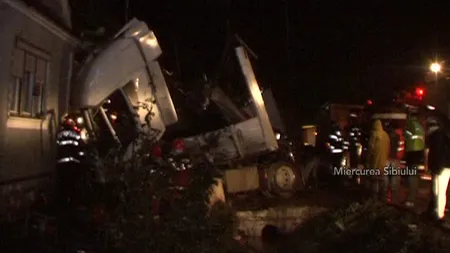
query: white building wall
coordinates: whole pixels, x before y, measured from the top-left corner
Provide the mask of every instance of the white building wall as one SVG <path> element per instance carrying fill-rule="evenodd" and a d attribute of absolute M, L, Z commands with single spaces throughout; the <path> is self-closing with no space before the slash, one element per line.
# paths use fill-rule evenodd
<path fill-rule="evenodd" d="M 54 171 L 55 159 L 55 134 L 59 121 L 59 116 L 65 112 L 67 103 L 67 92 L 71 69 L 72 49 L 76 42 L 69 34 L 25 4 L 16 0 L 0 0 L 0 140 L 0 186 L 6 185 L 10 182 L 22 182 Z M 18 40 L 23 41 L 49 56 L 48 63 L 47 78 L 43 94 L 45 98 L 45 110 L 49 113 L 41 118 L 16 117 L 10 114 L 8 101 L 11 82 L 14 80 L 12 73 L 13 55 L 14 50 L 17 46 Z"/>

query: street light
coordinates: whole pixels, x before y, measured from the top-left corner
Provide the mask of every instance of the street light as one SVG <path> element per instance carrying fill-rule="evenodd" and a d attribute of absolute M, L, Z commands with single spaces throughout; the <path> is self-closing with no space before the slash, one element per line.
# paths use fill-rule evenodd
<path fill-rule="evenodd" d="M 430 66 L 430 70 L 435 73 L 437 74 L 438 73 L 441 71 L 441 64 L 437 63 L 432 63 Z"/>

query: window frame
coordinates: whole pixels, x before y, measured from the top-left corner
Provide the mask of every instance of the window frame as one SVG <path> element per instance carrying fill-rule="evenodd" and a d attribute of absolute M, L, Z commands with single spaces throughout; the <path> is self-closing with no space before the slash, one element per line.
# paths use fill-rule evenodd
<path fill-rule="evenodd" d="M 16 68 L 20 67 L 21 74 L 13 73 L 15 69 L 11 69 L 11 79 L 8 92 L 8 116 L 21 117 L 35 119 L 40 119 L 45 115 L 47 100 L 47 90 L 50 78 L 50 73 L 51 55 L 47 52 L 20 38 L 17 38 L 12 55 L 12 66 Z M 31 72 L 27 67 L 27 61 L 28 57 L 32 57 L 34 65 Z M 41 74 L 43 75 L 42 80 L 39 80 L 38 74 L 40 65 L 38 64 L 43 62 L 44 66 Z M 40 82 L 40 96 L 34 96 L 34 90 L 38 84 Z M 23 106 L 24 96 L 27 104 L 27 111 L 25 111 Z M 23 62 L 15 63 L 17 57 L 21 57 Z M 34 97 L 39 98 L 39 102 L 34 101 Z M 34 79 L 30 86 L 30 82 L 29 77 Z M 14 108 L 10 107 L 14 102 Z M 29 73 L 33 73 L 30 77 Z M 26 91 L 22 90 L 25 88 L 27 89 Z M 19 51 L 20 55 L 16 54 Z"/>

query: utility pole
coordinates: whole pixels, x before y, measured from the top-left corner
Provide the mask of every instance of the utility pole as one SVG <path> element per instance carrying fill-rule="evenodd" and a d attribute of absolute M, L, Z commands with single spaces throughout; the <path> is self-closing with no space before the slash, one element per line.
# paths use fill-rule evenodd
<path fill-rule="evenodd" d="M 124 15 L 125 19 L 125 23 L 127 23 L 129 20 L 129 0 L 125 0 L 125 8 L 124 13 L 125 11 Z"/>
<path fill-rule="evenodd" d="M 291 55 L 290 52 L 290 32 L 289 21 L 288 0 L 284 0 L 284 13 L 285 23 L 286 49 L 286 53 L 288 64 L 289 66 L 290 64 Z"/>

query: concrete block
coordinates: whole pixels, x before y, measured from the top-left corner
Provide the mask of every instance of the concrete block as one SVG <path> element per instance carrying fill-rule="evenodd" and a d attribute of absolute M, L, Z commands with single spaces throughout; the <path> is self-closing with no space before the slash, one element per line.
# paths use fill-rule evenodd
<path fill-rule="evenodd" d="M 262 229 L 267 225 L 272 225 L 278 227 L 283 232 L 291 232 L 305 221 L 327 210 L 326 208 L 314 206 L 302 206 L 300 207 L 278 207 L 255 211 L 245 211 L 237 212 L 238 230 L 250 237 L 256 237 L 261 236 Z"/>

